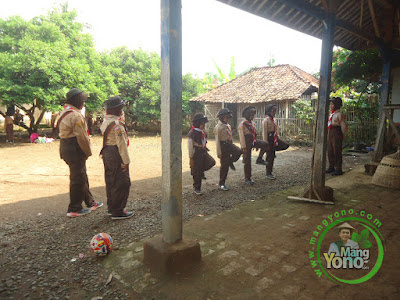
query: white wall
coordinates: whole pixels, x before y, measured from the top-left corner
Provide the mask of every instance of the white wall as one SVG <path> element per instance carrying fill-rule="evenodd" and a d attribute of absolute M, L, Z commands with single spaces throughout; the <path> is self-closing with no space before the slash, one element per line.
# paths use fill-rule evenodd
<path fill-rule="evenodd" d="M 393 85 L 392 83 L 392 93 L 391 104 L 400 104 L 400 68 L 396 68 L 392 70 Z M 395 109 L 394 112 L 393 119 L 394 123 L 400 123 L 400 109 Z"/>

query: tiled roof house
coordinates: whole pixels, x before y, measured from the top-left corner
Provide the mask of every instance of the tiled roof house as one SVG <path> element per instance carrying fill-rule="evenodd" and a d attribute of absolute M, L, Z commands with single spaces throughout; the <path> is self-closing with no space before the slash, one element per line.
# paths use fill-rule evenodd
<path fill-rule="evenodd" d="M 277 104 L 278 107 L 277 118 L 290 118 L 290 107 L 293 102 L 299 99 L 305 99 L 309 100 L 317 94 L 319 81 L 312 75 L 294 66 L 285 64 L 269 67 L 264 67 L 254 68 L 242 75 L 201 95 L 194 97 L 191 101 L 205 102 L 205 112 L 210 122 L 207 124 L 210 129 L 214 128 L 217 121 L 216 115 L 221 108 L 226 107 L 234 112 L 234 117 L 231 123 L 232 127 L 236 128 L 242 118 L 241 114 L 244 107 L 251 105 L 255 106 L 257 110 L 255 120 L 257 128 L 260 129 L 266 106 L 272 103 Z"/>

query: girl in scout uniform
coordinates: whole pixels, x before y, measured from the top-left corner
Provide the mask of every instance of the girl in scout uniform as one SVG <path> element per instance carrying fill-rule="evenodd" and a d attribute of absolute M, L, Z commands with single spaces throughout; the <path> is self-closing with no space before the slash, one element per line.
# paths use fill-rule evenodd
<path fill-rule="evenodd" d="M 266 150 L 267 145 L 265 141 L 258 140 L 255 128 L 255 124 L 253 121 L 256 111 L 255 107 L 249 106 L 243 110 L 242 115 L 245 119 L 240 123 L 238 128 L 239 134 L 240 143 L 242 148 L 243 153 L 244 171 L 245 179 L 245 183 L 251 185 L 255 183 L 251 178 L 251 151 L 254 147 L 256 150 L 260 149 L 260 152 L 256 162 L 258 164 L 266 165 L 267 164 L 262 158 Z"/>
<path fill-rule="evenodd" d="M 204 130 L 205 128 L 205 124 L 209 121 L 202 113 L 197 113 L 194 117 L 192 121 L 192 127 L 188 134 L 188 146 L 190 162 L 191 172 L 192 177 L 193 175 L 193 183 L 194 191 L 196 195 L 201 195 L 201 184 L 204 177 L 204 172 L 210 169 L 215 165 L 215 161 L 208 153 L 209 149 L 207 147 L 207 136 Z"/>
<path fill-rule="evenodd" d="M 74 88 L 67 93 L 67 99 L 63 110 L 60 115 L 57 125 L 59 131 L 60 141 L 60 156 L 68 165 L 70 169 L 70 201 L 67 213 L 67 217 L 78 217 L 89 213 L 97 208 L 103 206 L 103 203 L 95 201 L 90 191 L 86 169 L 86 161 L 88 157 L 92 155 L 89 137 L 85 120 L 81 112 L 88 95 L 78 89 Z M 82 205 L 83 200 L 88 208 L 84 209 Z"/>
<path fill-rule="evenodd" d="M 263 136 L 263 140 L 267 143 L 266 158 L 267 163 L 266 170 L 266 177 L 271 180 L 275 180 L 276 178 L 272 173 L 275 156 L 275 151 L 286 150 L 289 146 L 287 143 L 278 138 L 278 130 L 277 125 L 274 119 L 275 117 L 277 107 L 273 103 L 267 106 L 265 113 L 266 117 L 262 122 Z"/>
<path fill-rule="evenodd" d="M 232 132 L 231 127 L 228 122 L 232 115 L 229 109 L 225 108 L 220 110 L 216 117 L 220 118 L 218 123 L 214 129 L 215 140 L 216 140 L 217 155 L 220 160 L 221 167 L 220 172 L 219 186 L 222 191 L 227 191 L 226 181 L 229 169 L 236 170 L 233 164 L 235 162 L 239 159 L 242 154 L 240 148 L 233 144 Z"/>
<path fill-rule="evenodd" d="M 347 128 L 344 116 L 340 110 L 340 108 L 342 105 L 342 98 L 336 97 L 332 99 L 331 98 L 329 106 L 331 113 L 328 120 L 328 157 L 329 167 L 326 171 L 326 173 L 330 173 L 332 175 L 343 175 L 342 166 L 342 145 Z"/>
<path fill-rule="evenodd" d="M 125 211 L 131 184 L 129 173 L 129 168 L 130 160 L 128 151 L 129 141 L 127 131 L 124 123 L 121 118 L 123 109 L 125 102 L 119 97 L 111 97 L 106 102 L 106 115 L 100 129 L 103 135 L 103 147 L 100 153 L 103 160 L 105 171 L 106 192 L 107 198 L 108 214 L 111 215 L 113 220 L 120 220 L 129 218 L 133 216 L 133 212 Z"/>

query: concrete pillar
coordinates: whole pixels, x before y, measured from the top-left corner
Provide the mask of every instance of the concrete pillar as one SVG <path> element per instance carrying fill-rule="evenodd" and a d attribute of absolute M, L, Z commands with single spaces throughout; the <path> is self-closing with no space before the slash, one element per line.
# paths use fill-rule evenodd
<path fill-rule="evenodd" d="M 162 141 L 162 225 L 163 231 L 161 236 L 154 237 L 144 243 L 144 263 L 150 268 L 152 275 L 179 272 L 201 261 L 201 251 L 199 243 L 189 240 L 183 240 L 182 235 L 182 152 L 181 148 L 182 138 L 182 35 L 181 12 L 181 0 L 161 0 L 161 119 Z"/>
<path fill-rule="evenodd" d="M 182 35 L 181 12 L 181 0 L 161 0 L 161 114 L 162 158 L 162 216 L 163 238 L 164 242 L 171 244 L 182 239 L 182 153 L 181 149 L 182 129 Z"/>

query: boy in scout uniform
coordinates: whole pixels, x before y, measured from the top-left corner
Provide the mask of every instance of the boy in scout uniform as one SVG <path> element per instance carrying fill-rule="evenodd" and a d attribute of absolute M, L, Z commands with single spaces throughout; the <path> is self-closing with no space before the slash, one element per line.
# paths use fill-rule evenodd
<path fill-rule="evenodd" d="M 265 113 L 266 117 L 262 122 L 263 136 L 263 140 L 267 143 L 266 158 L 267 163 L 266 170 L 266 177 L 271 180 L 275 180 L 276 178 L 272 173 L 275 156 L 275 151 L 286 150 L 289 146 L 287 143 L 278 138 L 278 130 L 277 125 L 274 119 L 276 112 L 277 108 L 275 104 L 271 104 L 267 106 Z"/>
<path fill-rule="evenodd" d="M 236 170 L 233 164 L 235 162 L 239 159 L 242 154 L 240 148 L 233 144 L 232 132 L 231 127 L 228 122 L 232 115 L 229 109 L 225 108 L 220 110 L 217 116 L 220 120 L 214 129 L 214 133 L 216 141 L 217 153 L 218 158 L 220 158 L 221 167 L 220 170 L 220 175 L 219 186 L 221 190 L 225 191 L 229 190 L 228 189 L 225 182 L 227 178 L 229 167 L 233 170 Z"/>
<path fill-rule="evenodd" d="M 262 158 L 266 150 L 267 145 L 265 141 L 258 140 L 255 128 L 255 124 L 253 121 L 256 110 L 254 106 L 248 106 L 243 110 L 242 115 L 245 119 L 240 123 L 238 129 L 240 142 L 243 153 L 244 171 L 245 179 L 245 183 L 251 185 L 255 183 L 251 178 L 252 174 L 251 169 L 251 152 L 254 147 L 256 150 L 260 149 L 260 152 L 256 162 L 258 164 L 266 165 L 267 164 Z"/>
<path fill-rule="evenodd" d="M 344 116 L 340 110 L 340 108 L 342 105 L 342 98 L 336 97 L 332 99 L 331 98 L 329 108 L 331 111 L 328 121 L 328 157 L 329 167 L 326 171 L 326 173 L 330 173 L 332 175 L 343 175 L 342 166 L 342 145 L 347 128 Z"/>
<path fill-rule="evenodd" d="M 201 113 L 197 113 L 194 117 L 192 121 L 193 126 L 192 127 L 188 134 L 188 146 L 190 162 L 191 172 L 194 181 L 193 185 L 195 194 L 200 195 L 202 194 L 201 189 L 201 184 L 204 177 L 204 172 L 210 169 L 215 165 L 215 161 L 208 153 L 209 149 L 207 147 L 207 136 L 204 131 L 205 127 L 205 123 L 209 120 Z"/>
<path fill-rule="evenodd" d="M 100 129 L 103 135 L 103 147 L 100 154 L 103 160 L 105 171 L 106 192 L 107 196 L 108 214 L 111 215 L 113 220 L 120 220 L 129 218 L 133 216 L 133 212 L 125 211 L 131 184 L 129 173 L 129 168 L 130 160 L 128 151 L 129 141 L 127 131 L 124 123 L 122 120 L 122 110 L 126 103 L 119 97 L 111 97 L 106 102 L 106 115 Z"/>
<path fill-rule="evenodd" d="M 67 98 L 66 103 L 58 121 L 57 126 L 61 140 L 60 143 L 60 156 L 68 165 L 70 169 L 70 201 L 67 214 L 67 217 L 78 217 L 89 213 L 99 207 L 103 206 L 103 203 L 95 201 L 89 189 L 89 185 L 86 170 L 86 161 L 88 157 L 92 155 L 86 123 L 84 118 L 80 111 L 83 107 L 88 95 L 78 89 L 74 88 L 67 93 Z M 83 200 L 88 208 L 86 209 L 82 207 Z"/>

